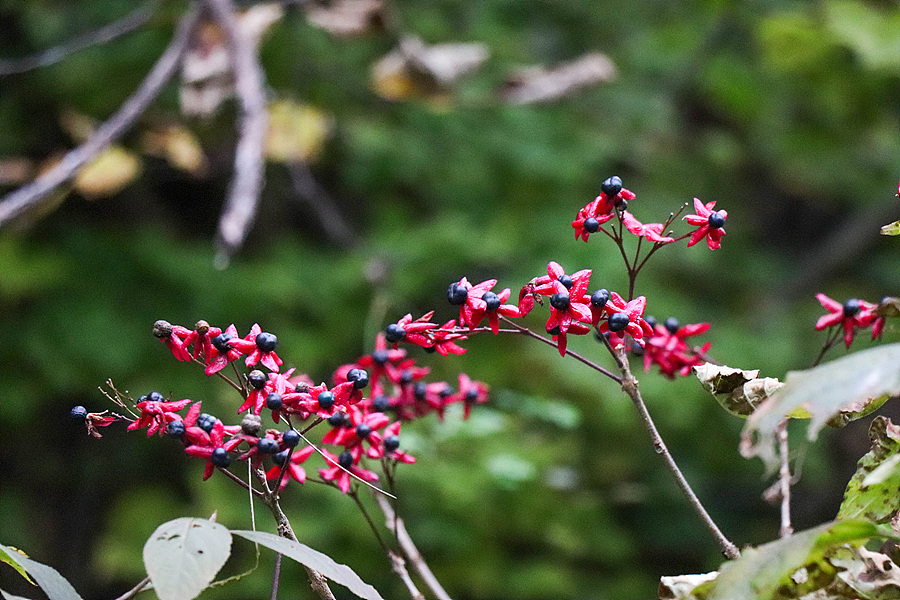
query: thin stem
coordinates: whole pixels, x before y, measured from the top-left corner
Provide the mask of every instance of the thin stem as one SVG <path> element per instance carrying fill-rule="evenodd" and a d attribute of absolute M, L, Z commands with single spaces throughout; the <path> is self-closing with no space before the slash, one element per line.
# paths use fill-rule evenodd
<path fill-rule="evenodd" d="M 390 557 L 391 550 L 382 537 L 371 517 L 362 503 L 358 493 L 356 489 L 355 489 L 347 493 L 354 501 L 358 507 L 364 518 L 373 532 L 379 544 L 384 552 Z"/>
<path fill-rule="evenodd" d="M 255 495 L 259 497 L 263 497 L 264 493 L 259 490 L 255 489 L 249 482 L 246 482 L 226 468 L 220 467 L 219 466 L 218 470 L 237 483 L 241 486 L 248 490 Z"/>
<path fill-rule="evenodd" d="M 603 367 L 572 351 L 567 348 L 566 354 L 570 356 L 589 367 L 619 383 L 623 382 L 621 378 Z M 558 344 L 547 338 L 536 333 L 525 327 L 521 326 L 501 315 L 500 319 L 514 327 L 518 332 L 543 342 L 553 347 L 558 348 Z"/>
<path fill-rule="evenodd" d="M 789 456 L 788 433 L 787 429 L 788 419 L 784 419 L 779 425 L 777 429 L 777 434 L 779 445 L 779 452 L 781 460 L 779 475 L 781 503 L 781 520 L 780 537 L 787 537 L 793 533 L 793 529 L 791 524 L 790 505 L 790 495 L 791 475 L 789 465 Z"/>
<path fill-rule="evenodd" d="M 706 510 L 687 481 L 662 439 L 647 409 L 640 392 L 637 380 L 630 371 L 626 354 L 624 350 L 617 352 L 622 370 L 622 389 L 631 399 L 639 414 L 641 420 L 650 435 L 652 444 L 655 451 L 662 456 L 667 466 L 674 476 L 677 484 L 698 516 L 717 541 L 723 554 L 729 559 L 739 558 L 740 553 L 736 545 L 726 538 Z"/>
<path fill-rule="evenodd" d="M 812 364 L 811 367 L 819 365 L 828 350 L 836 343 L 840 336 L 840 329 L 834 326 L 830 328 L 827 337 L 820 352 Z"/>
<path fill-rule="evenodd" d="M 149 576 L 142 580 L 135 586 L 130 590 L 120 596 L 115 600 L 129 600 L 146 587 L 151 581 Z"/>
<path fill-rule="evenodd" d="M 396 531 L 398 542 L 403 553 L 416 570 L 422 579 L 438 600 L 451 600 L 449 595 L 444 589 L 425 562 L 408 533 L 402 520 L 396 515 L 389 502 L 384 496 L 375 493 L 375 497 L 386 519 L 386 524 L 388 528 Z"/>
<path fill-rule="evenodd" d="M 278 592 L 283 555 L 280 553 L 276 553 L 274 570 L 273 577 L 272 591 L 270 597 L 271 600 L 277 600 L 277 596 Z"/>

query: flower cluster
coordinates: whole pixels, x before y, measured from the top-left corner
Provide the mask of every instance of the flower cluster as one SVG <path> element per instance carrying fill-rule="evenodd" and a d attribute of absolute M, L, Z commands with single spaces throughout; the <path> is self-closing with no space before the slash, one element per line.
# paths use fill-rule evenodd
<path fill-rule="evenodd" d="M 710 323 L 691 324 L 680 327 L 678 321 L 673 318 L 667 319 L 664 324 L 658 324 L 649 316 L 646 321 L 652 323 L 652 334 L 646 338 L 643 353 L 644 368 L 648 372 L 653 365 L 658 365 L 662 374 L 670 378 L 678 376 L 685 376 L 691 373 L 692 367 L 707 361 L 703 358 L 711 346 L 708 342 L 699 348 L 691 346 L 686 342 L 686 338 L 706 332 L 710 327 Z"/>

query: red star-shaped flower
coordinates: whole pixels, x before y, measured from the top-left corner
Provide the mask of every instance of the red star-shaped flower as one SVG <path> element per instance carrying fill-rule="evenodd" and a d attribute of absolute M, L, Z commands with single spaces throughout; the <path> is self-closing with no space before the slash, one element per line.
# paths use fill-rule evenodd
<path fill-rule="evenodd" d="M 694 197 L 694 204 L 697 214 L 683 217 L 690 225 L 699 227 L 691 236 L 687 246 L 692 246 L 706 237 L 709 249 L 715 250 L 721 248 L 721 239 L 726 233 L 723 227 L 728 216 L 725 210 L 714 211 L 715 201 L 704 204 L 698 199 Z"/>
<path fill-rule="evenodd" d="M 819 318 L 815 327 L 817 331 L 836 325 L 842 325 L 844 330 L 844 340 L 847 348 L 851 345 L 855 329 L 862 329 L 874 324 L 879 318 L 875 311 L 877 306 L 868 302 L 853 298 L 842 304 L 819 292 L 816 297 L 822 305 L 829 313 Z"/>
<path fill-rule="evenodd" d="M 551 315 L 545 326 L 547 332 L 557 336 L 557 344 L 560 355 L 564 357 L 567 343 L 566 335 L 569 331 L 573 322 L 591 323 L 591 313 L 589 301 L 585 303 L 586 292 L 588 287 L 591 270 L 581 270 L 571 276 L 567 275 L 564 270 L 558 263 L 551 261 L 548 265 L 548 274 L 546 278 L 540 277 L 534 281 L 539 284 L 533 288 L 533 292 L 541 295 L 550 297 Z"/>

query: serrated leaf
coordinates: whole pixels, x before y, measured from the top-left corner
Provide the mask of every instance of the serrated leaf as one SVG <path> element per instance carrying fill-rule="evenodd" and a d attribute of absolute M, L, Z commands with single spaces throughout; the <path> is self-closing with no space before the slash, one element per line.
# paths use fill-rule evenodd
<path fill-rule="evenodd" d="M 862 520 L 829 522 L 813 529 L 800 532 L 758 547 L 743 550 L 740 558 L 726 563 L 721 567 L 719 575 L 712 584 L 708 600 L 759 600 L 770 599 L 783 590 L 806 590 L 810 587 L 816 589 L 820 582 L 815 582 L 810 586 L 810 579 L 805 571 L 802 577 L 791 578 L 798 570 L 813 563 L 823 563 L 823 568 L 831 568 L 824 562 L 825 553 L 846 543 L 858 543 L 882 536 L 883 532 L 873 523 Z M 825 573 L 826 579 L 833 578 L 833 573 Z"/>
<path fill-rule="evenodd" d="M 893 236 L 900 235 L 900 219 L 887 225 L 881 227 L 880 231 L 881 235 Z"/>
<path fill-rule="evenodd" d="M 784 384 L 749 417 L 742 433 L 741 453 L 746 457 L 760 456 L 769 468 L 776 468 L 778 459 L 775 449 L 777 428 L 785 416 L 799 409 L 809 412 L 812 416 L 806 433 L 810 441 L 815 440 L 820 429 L 835 417 L 839 417 L 842 423 L 864 416 L 882 404 L 889 397 L 900 393 L 900 344 L 890 344 L 855 353 L 807 370 L 788 372 Z"/>
<path fill-rule="evenodd" d="M 221 525 L 204 519 L 180 518 L 160 525 L 149 538 L 144 547 L 143 558 L 146 569 L 160 600 L 192 600 L 208 586 L 229 557 L 232 538 L 228 529 Z"/>
<path fill-rule="evenodd" d="M 900 462 L 900 427 L 895 426 L 887 417 L 876 417 L 869 426 L 869 435 L 872 449 L 859 460 L 857 470 L 849 482 L 837 518 L 848 518 L 863 517 L 878 523 L 887 523 L 900 509 L 900 471 L 897 467 Z"/>
<path fill-rule="evenodd" d="M 53 568 L 37 562 L 6 546 L 0 545 L 0 551 L 26 571 L 42 589 L 50 600 L 81 600 L 81 598 L 68 581 Z"/>
<path fill-rule="evenodd" d="M 27 571 L 12 558 L 2 546 L 0 546 L 0 562 L 2 562 L 9 565 L 22 575 L 27 581 L 33 585 L 37 585 L 32 578 L 28 575 Z M 28 557 L 24 553 L 13 547 L 9 547 L 10 551 L 15 552 L 19 556 L 23 556 Z"/>
<path fill-rule="evenodd" d="M 355 572 L 345 565 L 339 564 L 328 556 L 298 542 L 266 532 L 233 530 L 231 533 L 239 536 L 269 548 L 314 570 L 331 580 L 345 587 L 358 596 L 367 600 L 383 600 L 376 589 L 363 581 Z"/>
<path fill-rule="evenodd" d="M 745 370 L 707 363 L 692 367 L 694 372 L 705 389 L 712 394 L 723 408 L 732 414 L 742 417 L 746 417 L 752 413 L 756 407 L 783 385 L 775 378 L 758 378 L 759 370 Z"/>

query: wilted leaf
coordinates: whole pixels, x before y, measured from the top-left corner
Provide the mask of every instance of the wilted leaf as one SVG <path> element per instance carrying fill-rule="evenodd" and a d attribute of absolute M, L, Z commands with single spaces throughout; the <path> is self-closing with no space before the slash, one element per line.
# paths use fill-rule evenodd
<path fill-rule="evenodd" d="M 50 567 L 32 560 L 24 555 L 6 546 L 0 545 L 0 553 L 5 553 L 6 557 L 10 559 L 29 574 L 45 593 L 49 600 L 81 600 L 81 598 L 68 581 L 54 569 Z"/>
<path fill-rule="evenodd" d="M 73 183 L 74 188 L 85 197 L 96 198 L 112 196 L 128 186 L 139 174 L 141 170 L 141 162 L 139 157 L 135 154 L 118 145 L 113 145 L 108 147 L 103 151 L 92 161 L 83 167 L 76 176 Z"/>
<path fill-rule="evenodd" d="M 871 448 L 859 461 L 856 472 L 847 485 L 843 501 L 837 516 L 842 519 L 861 517 L 880 523 L 887 523 L 900 509 L 900 471 L 897 467 L 900 462 L 900 427 L 895 426 L 887 417 L 877 417 L 872 422 L 869 429 Z"/>
<path fill-rule="evenodd" d="M 879 552 L 868 551 L 864 546 L 856 548 L 851 546 L 843 550 L 839 555 L 829 558 L 830 563 L 842 570 L 837 573 L 839 578 L 855 591 L 858 597 L 873 600 L 895 600 L 900 597 L 900 568 L 886 555 Z"/>
<path fill-rule="evenodd" d="M 709 600 L 760 600 L 773 598 L 776 591 L 783 586 L 788 589 L 798 591 L 798 596 L 828 584 L 833 577 L 833 569 L 824 561 L 825 553 L 846 543 L 857 543 L 880 537 L 884 534 L 875 524 L 861 520 L 829 522 L 813 529 L 797 533 L 759 547 L 744 549 L 740 558 L 725 563 L 711 587 Z M 805 567 L 804 571 L 797 571 Z"/>
<path fill-rule="evenodd" d="M 756 408 L 761 403 L 783 385 L 777 378 L 758 378 L 759 370 L 744 370 L 732 368 L 726 366 L 703 363 L 692 368 L 704 388 L 714 396 L 723 408 L 734 415 L 745 417 L 751 414 Z"/>
<path fill-rule="evenodd" d="M 713 581 L 718 576 L 718 572 L 710 572 L 712 573 L 683 575 L 677 576 L 664 576 L 660 578 L 660 583 L 658 589 L 658 596 L 660 600 L 686 600 L 697 597 L 692 594 L 699 585 Z"/>
<path fill-rule="evenodd" d="M 330 33 L 337 36 L 353 36 L 363 34 L 373 29 L 383 28 L 385 23 L 384 6 L 382 0 L 338 0 L 329 3 L 311 2 L 306 3 L 306 12 L 308 20 L 313 24 L 326 30 Z"/>
<path fill-rule="evenodd" d="M 900 219 L 887 225 L 881 227 L 880 233 L 883 235 L 893 236 L 900 235 Z"/>
<path fill-rule="evenodd" d="M 900 393 L 900 344 L 890 344 L 861 351 L 807 370 L 788 372 L 783 386 L 757 408 L 748 419 L 742 433 L 741 452 L 745 457 L 760 456 L 769 467 L 777 466 L 777 454 L 775 450 L 776 430 L 783 418 L 800 408 L 812 414 L 807 437 L 814 441 L 822 426 L 838 415 L 844 421 L 852 420 L 870 412 L 891 396 Z"/>
<path fill-rule="evenodd" d="M 376 93 L 389 100 L 404 100 L 414 97 L 431 97 L 447 92 L 463 76 L 477 69 L 488 58 L 488 50 L 486 45 L 479 43 L 443 44 L 427 46 L 417 37 L 407 37 L 402 39 L 398 47 L 377 61 L 372 68 L 372 81 Z"/>
<path fill-rule="evenodd" d="M 577 59 L 560 65 L 553 69 L 547 69 L 541 66 L 528 68 L 509 77 L 505 83 L 501 95 L 510 104 L 529 104 L 556 100 L 570 96 L 586 87 L 609 81 L 615 76 L 615 68 L 611 60 L 605 55 L 598 53 L 591 53 Z"/>
<path fill-rule="evenodd" d="M 358 596 L 367 600 L 383 600 L 375 588 L 363 582 L 355 572 L 345 565 L 339 564 L 326 555 L 297 542 L 267 532 L 253 531 L 236 531 L 232 533 L 269 548 L 314 570 L 331 580 L 345 587 Z"/>
<path fill-rule="evenodd" d="M 27 558 L 27 555 L 15 548 L 11 547 L 3 548 L 5 547 L 0 546 L 0 561 L 11 566 L 13 568 L 28 581 L 33 585 L 37 585 L 22 566 L 11 556 L 6 551 L 16 552 L 16 554 Z"/>
<path fill-rule="evenodd" d="M 206 520 L 193 518 L 180 518 L 160 525 L 149 538 L 144 547 L 143 560 L 159 600 L 192 600 L 208 586 L 230 555 L 231 535 L 225 526 Z"/>
<path fill-rule="evenodd" d="M 190 130 L 182 126 L 171 125 L 163 129 L 146 131 L 142 139 L 145 153 L 161 157 L 174 167 L 195 175 L 199 175 L 206 169 L 207 161 L 199 142 Z"/>
<path fill-rule="evenodd" d="M 900 298 L 894 297 L 884 297 L 880 302 L 874 311 L 880 316 L 887 317 L 896 317 L 900 316 Z"/>
<path fill-rule="evenodd" d="M 270 160 L 287 163 L 298 162 L 311 162 L 322 148 L 331 128 L 331 119 L 322 111 L 313 107 L 287 100 L 271 103 L 269 110 L 269 127 L 267 135 L 265 154 Z"/>

